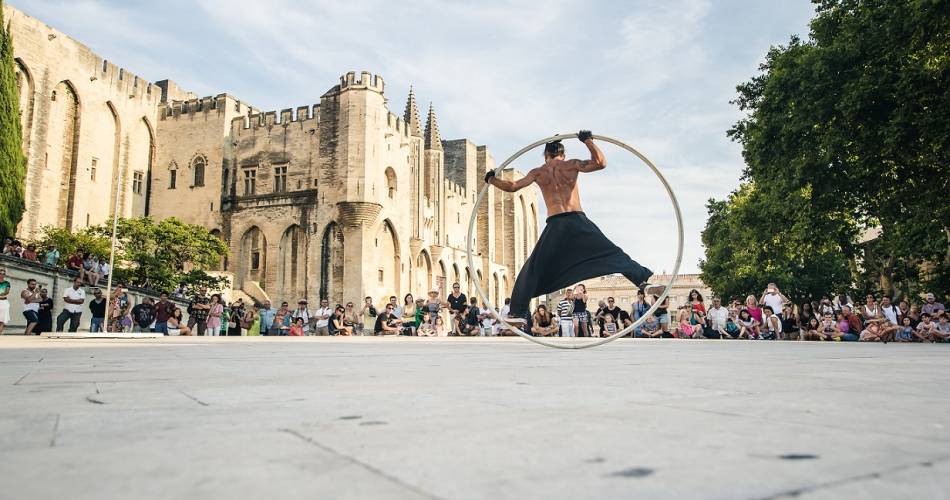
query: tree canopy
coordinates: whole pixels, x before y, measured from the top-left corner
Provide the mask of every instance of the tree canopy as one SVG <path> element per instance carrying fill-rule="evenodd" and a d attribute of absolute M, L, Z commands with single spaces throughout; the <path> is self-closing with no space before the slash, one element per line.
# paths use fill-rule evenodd
<path fill-rule="evenodd" d="M 786 46 L 770 48 L 757 76 L 737 87 L 736 105 L 747 114 L 727 134 L 741 144 L 745 163 L 742 185 L 725 201 L 711 200 L 703 241 L 708 251 L 701 265 L 704 280 L 718 292 L 732 292 L 750 278 L 742 269 L 754 265 L 759 274 L 754 292 L 766 281 L 801 283 L 801 292 L 824 293 L 851 287 L 900 294 L 917 293 L 921 287 L 946 293 L 950 271 L 950 119 L 950 2 L 935 0 L 816 0 L 816 17 L 811 21 L 808 41 L 793 36 Z"/>
<path fill-rule="evenodd" d="M 24 187 L 26 160 L 23 148 L 21 124 L 19 109 L 19 95 L 16 77 L 16 69 L 13 53 L 13 44 L 10 26 L 4 21 L 2 0 L 0 0 L 0 235 L 9 236 L 15 234 L 17 225 L 21 220 L 24 210 Z"/>

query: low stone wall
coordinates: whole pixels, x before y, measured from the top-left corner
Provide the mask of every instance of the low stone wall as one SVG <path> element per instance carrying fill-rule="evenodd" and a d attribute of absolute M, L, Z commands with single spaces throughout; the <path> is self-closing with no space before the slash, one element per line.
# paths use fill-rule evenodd
<path fill-rule="evenodd" d="M 24 303 L 19 294 L 26 288 L 27 279 L 36 279 L 39 286 L 48 289 L 50 298 L 54 300 L 53 316 L 55 326 L 55 318 L 62 310 L 65 304 L 62 297 L 64 289 L 72 286 L 72 281 L 78 273 L 63 268 L 48 266 L 7 256 L 0 255 L 0 268 L 6 269 L 6 279 L 11 283 L 11 290 L 8 299 L 10 303 L 10 321 L 5 330 L 4 334 L 22 334 L 27 326 L 22 312 Z M 159 292 L 133 287 L 129 287 L 127 291 L 134 305 L 139 303 L 145 297 L 150 297 L 157 301 Z M 83 306 L 83 311 L 79 330 L 88 331 L 91 317 L 88 307 L 88 303 L 92 298 L 92 287 L 86 285 L 87 301 Z M 178 300 L 171 300 L 185 311 L 188 302 Z M 100 282 L 100 287 L 105 293 L 105 282 Z"/>

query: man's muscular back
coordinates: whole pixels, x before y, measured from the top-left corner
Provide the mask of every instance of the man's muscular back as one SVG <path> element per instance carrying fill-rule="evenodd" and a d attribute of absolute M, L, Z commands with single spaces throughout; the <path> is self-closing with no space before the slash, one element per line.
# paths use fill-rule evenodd
<path fill-rule="evenodd" d="M 540 188 L 547 208 L 548 216 L 565 212 L 582 211 L 577 183 L 580 160 L 549 159 L 543 166 L 534 169 L 528 174 Z"/>

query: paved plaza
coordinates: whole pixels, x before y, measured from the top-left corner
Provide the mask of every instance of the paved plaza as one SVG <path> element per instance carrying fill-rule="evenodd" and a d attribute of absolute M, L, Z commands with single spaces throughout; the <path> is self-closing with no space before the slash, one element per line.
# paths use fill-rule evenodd
<path fill-rule="evenodd" d="M 536 346 L 518 338 L 174 338 L 127 340 L 58 340 L 9 336 L 0 339 L 0 499 L 368 499 L 855 498 L 950 498 L 950 345 L 908 345 L 727 341 L 621 341 L 589 351 L 560 351 Z"/>

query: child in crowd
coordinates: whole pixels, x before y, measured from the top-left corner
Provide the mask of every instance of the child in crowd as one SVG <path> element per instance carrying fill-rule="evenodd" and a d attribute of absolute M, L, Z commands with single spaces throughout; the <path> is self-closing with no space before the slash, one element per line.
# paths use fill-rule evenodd
<path fill-rule="evenodd" d="M 728 338 L 735 339 L 739 338 L 740 332 L 740 327 L 736 322 L 735 313 L 730 312 L 725 325 L 725 334 Z"/>
<path fill-rule="evenodd" d="M 739 338 L 744 338 L 752 340 L 760 338 L 759 331 L 759 322 L 755 320 L 747 309 L 744 309 L 739 312 L 738 321 L 740 329 L 739 334 Z"/>
<path fill-rule="evenodd" d="M 812 316 L 808 321 L 804 327 L 802 333 L 804 340 L 813 341 L 819 341 L 823 339 L 822 335 L 819 331 L 821 327 L 820 323 L 817 317 Z"/>
<path fill-rule="evenodd" d="M 823 340 L 840 340 L 842 332 L 838 323 L 833 318 L 832 313 L 825 313 L 819 327 L 819 334 L 822 336 Z"/>
<path fill-rule="evenodd" d="M 636 335 L 637 337 L 652 338 L 659 336 L 661 332 L 658 319 L 652 314 L 639 326 L 639 331 Z"/>
<path fill-rule="evenodd" d="M 942 312 L 938 317 L 938 321 L 936 327 L 935 335 L 941 339 L 939 340 L 946 341 L 950 340 L 950 317 L 946 312 Z"/>
<path fill-rule="evenodd" d="M 432 325 L 429 311 L 423 310 L 421 314 L 421 320 L 417 331 L 417 335 L 425 337 L 434 336 L 435 334 L 435 330 Z"/>
<path fill-rule="evenodd" d="M 303 323 L 303 317 L 296 317 L 290 329 L 289 334 L 291 336 L 304 336 Z"/>
<path fill-rule="evenodd" d="M 917 335 L 922 341 L 933 342 L 938 338 L 937 331 L 937 324 L 932 321 L 932 316 L 928 313 L 923 313 L 921 316 L 921 320 L 917 327 Z"/>
<path fill-rule="evenodd" d="M 850 324 L 843 311 L 838 311 L 836 314 L 836 319 L 840 333 L 845 334 L 850 333 Z"/>
<path fill-rule="evenodd" d="M 698 336 L 694 337 L 696 330 L 689 320 L 690 313 L 689 310 L 689 306 L 680 309 L 677 318 L 677 324 L 675 328 L 678 338 L 698 338 Z M 701 332 L 701 327 L 698 328 Z"/>
<path fill-rule="evenodd" d="M 444 322 L 443 318 L 441 316 L 437 316 L 435 321 L 434 330 L 435 336 L 443 337 L 447 336 L 447 331 Z"/>
<path fill-rule="evenodd" d="M 604 329 L 609 337 L 617 332 L 617 325 L 615 319 L 612 314 L 608 313 L 604 316 Z"/>
<path fill-rule="evenodd" d="M 914 329 L 911 325 L 911 318 L 905 316 L 901 318 L 901 325 L 898 329 L 895 335 L 895 341 L 900 342 L 913 342 L 916 338 Z"/>

